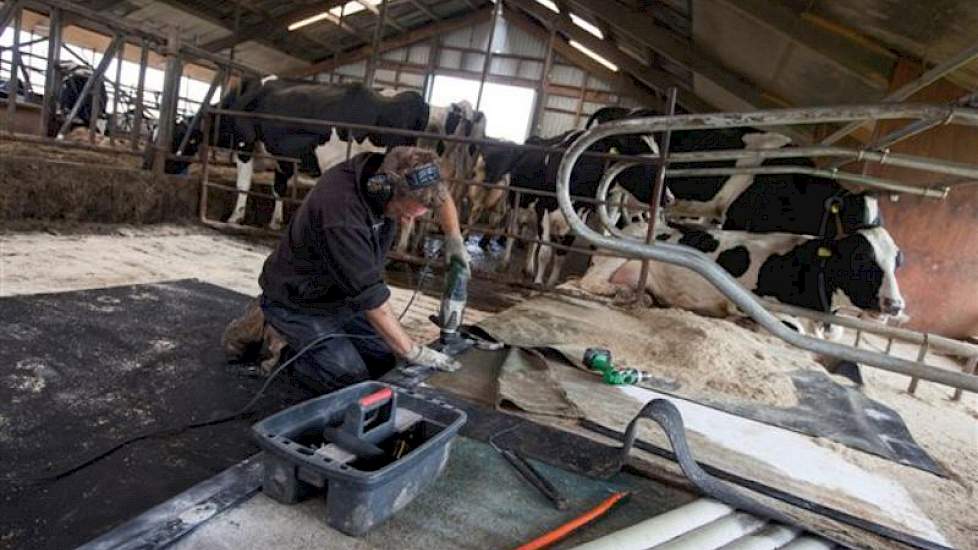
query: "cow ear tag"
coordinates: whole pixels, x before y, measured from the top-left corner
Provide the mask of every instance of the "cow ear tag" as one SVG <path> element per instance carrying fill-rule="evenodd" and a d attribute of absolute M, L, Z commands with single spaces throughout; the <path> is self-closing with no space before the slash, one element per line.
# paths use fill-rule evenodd
<path fill-rule="evenodd" d="M 839 213 L 841 209 L 839 204 L 837 203 L 833 203 L 830 207 L 830 209 L 831 213 L 835 214 L 839 214 Z"/>
<path fill-rule="evenodd" d="M 828 248 L 823 246 L 818 248 L 817 253 L 818 257 L 823 258 L 828 258 L 832 256 L 832 251 Z"/>

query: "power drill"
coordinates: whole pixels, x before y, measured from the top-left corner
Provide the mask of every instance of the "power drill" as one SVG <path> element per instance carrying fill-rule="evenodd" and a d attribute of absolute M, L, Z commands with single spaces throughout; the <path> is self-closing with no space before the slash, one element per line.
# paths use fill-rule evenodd
<path fill-rule="evenodd" d="M 444 352 L 453 355 L 453 351 L 465 351 L 459 347 L 465 345 L 465 340 L 459 333 L 467 300 L 467 283 L 469 276 L 464 262 L 456 258 L 451 258 L 445 276 L 445 287 L 441 302 L 437 323 L 441 330 L 440 335 L 440 342 Z"/>
<path fill-rule="evenodd" d="M 605 383 L 611 385 L 633 385 L 652 378 L 648 373 L 632 368 L 618 368 L 614 366 L 611 351 L 601 348 L 588 348 L 585 352 L 583 358 L 583 363 L 588 369 L 600 372 Z"/>

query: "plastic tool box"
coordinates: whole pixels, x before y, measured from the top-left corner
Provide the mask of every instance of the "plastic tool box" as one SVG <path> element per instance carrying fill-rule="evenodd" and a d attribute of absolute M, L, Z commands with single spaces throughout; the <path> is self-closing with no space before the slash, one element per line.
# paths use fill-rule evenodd
<path fill-rule="evenodd" d="M 363 382 L 300 404 L 262 420 L 253 426 L 253 433 L 265 452 L 263 460 L 263 492 L 277 501 L 288 504 L 296 503 L 318 489 L 325 491 L 327 525 L 352 536 L 362 535 L 407 505 L 440 475 L 447 463 L 451 443 L 466 420 L 465 412 L 442 402 L 376 382 Z"/>

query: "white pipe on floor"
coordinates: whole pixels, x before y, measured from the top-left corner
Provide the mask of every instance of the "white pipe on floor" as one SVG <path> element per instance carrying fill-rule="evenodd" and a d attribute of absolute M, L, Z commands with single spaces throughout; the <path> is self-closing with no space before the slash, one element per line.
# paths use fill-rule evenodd
<path fill-rule="evenodd" d="M 715 550 L 746 535 L 756 532 L 767 524 L 767 520 L 742 512 L 735 512 L 689 532 L 679 537 L 660 545 L 652 546 L 655 550 Z"/>
<path fill-rule="evenodd" d="M 671 540 L 691 531 L 732 514 L 733 508 L 712 499 L 702 498 L 681 507 L 576 547 L 577 550 L 644 550 Z"/>
<path fill-rule="evenodd" d="M 775 550 L 790 542 L 796 538 L 801 534 L 800 530 L 780 524 L 771 523 L 756 532 L 740 538 L 722 547 L 722 550 Z"/>
<path fill-rule="evenodd" d="M 824 539 L 809 535 L 806 535 L 798 538 L 781 548 L 781 550 L 831 550 L 834 546 L 834 544 Z"/>

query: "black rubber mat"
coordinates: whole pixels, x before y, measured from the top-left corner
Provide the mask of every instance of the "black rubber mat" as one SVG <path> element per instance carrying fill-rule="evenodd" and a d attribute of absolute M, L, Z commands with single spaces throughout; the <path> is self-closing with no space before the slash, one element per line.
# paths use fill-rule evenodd
<path fill-rule="evenodd" d="M 174 435 L 137 441 L 61 479 L 47 480 L 135 435 L 154 430 L 179 427 L 239 410 L 261 386 L 263 380 L 250 376 L 241 367 L 225 364 L 219 341 L 226 323 L 243 310 L 247 296 L 194 280 L 182 281 L 0 299 L 0 512 L 0 548 L 62 549 L 76 546 L 257 452 L 248 432 L 252 421 L 311 396 L 284 378 L 274 381 L 250 417 Z"/>

